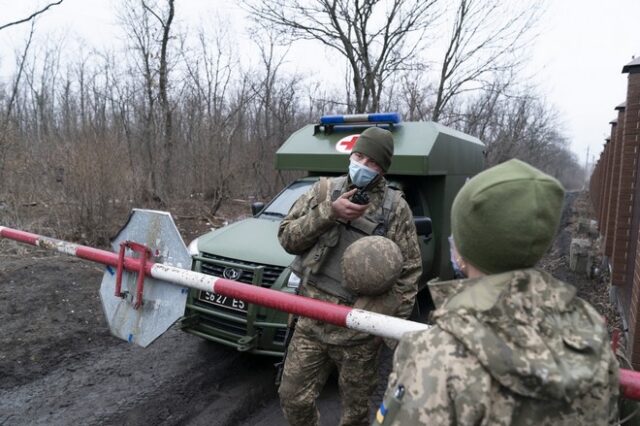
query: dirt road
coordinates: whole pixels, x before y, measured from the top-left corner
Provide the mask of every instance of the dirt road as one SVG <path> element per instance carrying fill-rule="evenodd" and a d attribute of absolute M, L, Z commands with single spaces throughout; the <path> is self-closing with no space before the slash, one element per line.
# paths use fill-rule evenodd
<path fill-rule="evenodd" d="M 110 335 L 101 308 L 98 292 L 103 270 L 99 265 L 62 255 L 53 255 L 33 249 L 25 256 L 3 256 L 0 260 L 0 378 L 0 425 L 65 425 L 69 424 L 134 425 L 231 425 L 242 424 L 267 426 L 284 424 L 273 382 L 275 374 L 273 359 L 246 355 L 172 329 L 146 349 L 130 345 Z M 335 384 L 330 384 L 320 402 L 325 424 L 336 424 L 339 412 Z"/>
<path fill-rule="evenodd" d="M 259 401 L 274 397 L 268 360 L 246 356 L 205 342 L 172 329 L 148 349 L 136 348 L 109 335 L 97 295 L 102 273 L 96 266 L 72 258 L 57 256 L 51 257 L 3 260 L 0 291 L 0 311 L 11 315 L 10 319 L 3 318 L 0 359 L 0 424 L 198 424 L 198 415 L 206 410 L 220 424 L 232 424 L 248 414 L 245 407 L 260 407 Z M 244 382 L 252 386 L 238 386 Z"/>
<path fill-rule="evenodd" d="M 0 254 L 0 425 L 66 425 L 70 424 L 97 425 L 253 425 L 268 426 L 285 424 L 279 408 L 274 379 L 273 359 L 246 355 L 172 329 L 146 349 L 136 347 L 110 336 L 102 311 L 98 293 L 103 270 L 100 265 L 27 247 L 18 254 Z M 595 287 L 591 281 L 572 275 L 568 269 L 567 256 L 572 215 L 568 209 L 563 220 L 563 229 L 552 251 L 543 263 L 554 273 L 578 286 L 582 294 L 600 310 L 607 310 L 606 289 Z M 332 381 L 323 394 L 320 404 L 324 424 L 333 425 L 338 423 L 339 409 L 336 386 Z"/>

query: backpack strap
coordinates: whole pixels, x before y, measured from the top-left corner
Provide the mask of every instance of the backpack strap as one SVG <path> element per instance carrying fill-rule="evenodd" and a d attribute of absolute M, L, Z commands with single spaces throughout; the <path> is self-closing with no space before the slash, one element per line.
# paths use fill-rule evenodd
<path fill-rule="evenodd" d="M 324 177 L 321 177 L 319 181 L 319 185 L 317 195 L 317 199 L 318 203 L 319 203 L 325 200 L 327 196 L 329 189 L 329 182 L 328 178 Z"/>
<path fill-rule="evenodd" d="M 345 176 L 341 176 L 339 177 L 333 178 L 331 181 L 331 201 L 334 201 L 339 198 L 346 183 L 347 177 Z"/>
<path fill-rule="evenodd" d="M 391 216 L 403 196 L 402 191 L 386 186 L 385 191 L 384 198 L 382 208 L 382 212 L 384 220 L 384 226 L 388 231 L 389 224 L 391 220 Z"/>

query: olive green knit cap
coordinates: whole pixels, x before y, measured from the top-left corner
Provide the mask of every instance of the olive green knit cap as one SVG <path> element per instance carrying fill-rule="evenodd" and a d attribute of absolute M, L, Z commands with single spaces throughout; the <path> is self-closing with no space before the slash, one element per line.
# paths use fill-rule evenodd
<path fill-rule="evenodd" d="M 390 167 L 394 149 L 393 137 L 390 131 L 377 127 L 370 127 L 363 131 L 358 138 L 351 152 L 357 152 L 363 154 L 372 159 L 386 172 Z"/>
<path fill-rule="evenodd" d="M 558 227 L 562 210 L 564 191 L 562 186 L 556 179 L 521 161 L 513 159 L 478 174 L 464 185 L 454 200 L 451 215 L 452 229 L 455 245 L 459 253 L 464 259 L 483 272 L 490 274 L 531 267 L 537 263 L 551 245 Z"/>

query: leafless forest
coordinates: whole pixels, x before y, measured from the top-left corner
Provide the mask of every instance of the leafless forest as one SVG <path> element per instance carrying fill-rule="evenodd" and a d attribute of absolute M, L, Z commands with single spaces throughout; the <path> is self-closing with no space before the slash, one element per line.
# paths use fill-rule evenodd
<path fill-rule="evenodd" d="M 323 114 L 374 111 L 400 111 L 405 120 L 433 120 L 474 135 L 486 143 L 487 167 L 516 156 L 558 177 L 569 189 L 583 186 L 584 174 L 563 133 L 560 115 L 528 81 L 526 63 L 528 47 L 535 43 L 536 23 L 545 10 L 542 2 L 525 1 L 509 6 L 498 0 L 399 0 L 356 2 L 345 0 L 243 0 L 256 55 L 247 65 L 222 17 L 214 27 L 190 27 L 179 21 L 181 3 L 170 0 L 122 1 L 114 10 L 114 19 L 127 39 L 118 49 L 103 51 L 40 35 L 38 23 L 51 9 L 68 7 L 63 0 L 46 4 L 34 2 L 33 14 L 12 22 L 0 22 L 0 31 L 21 31 L 25 34 L 13 57 L 0 58 L 16 64 L 14 74 L 0 83 L 0 223 L 12 227 L 47 228 L 49 234 L 101 245 L 107 240 L 114 212 L 136 207 L 170 208 L 197 201 L 195 214 L 213 215 L 231 199 L 267 199 L 291 178 L 274 170 L 274 153 L 292 132 Z M 288 72 L 288 45 L 302 39 L 317 41 L 319 52 L 331 51 L 347 66 L 341 88 L 325 84 L 322 75 L 304 75 Z M 46 219 L 25 225 L 25 209 L 38 205 Z"/>

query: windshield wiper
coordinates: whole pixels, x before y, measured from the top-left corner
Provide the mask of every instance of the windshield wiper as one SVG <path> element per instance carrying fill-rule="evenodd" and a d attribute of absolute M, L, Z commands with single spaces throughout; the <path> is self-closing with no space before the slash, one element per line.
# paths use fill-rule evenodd
<path fill-rule="evenodd" d="M 263 212 L 262 211 L 261 215 L 273 216 L 275 217 L 284 218 L 286 215 L 279 212 L 267 211 Z"/>

